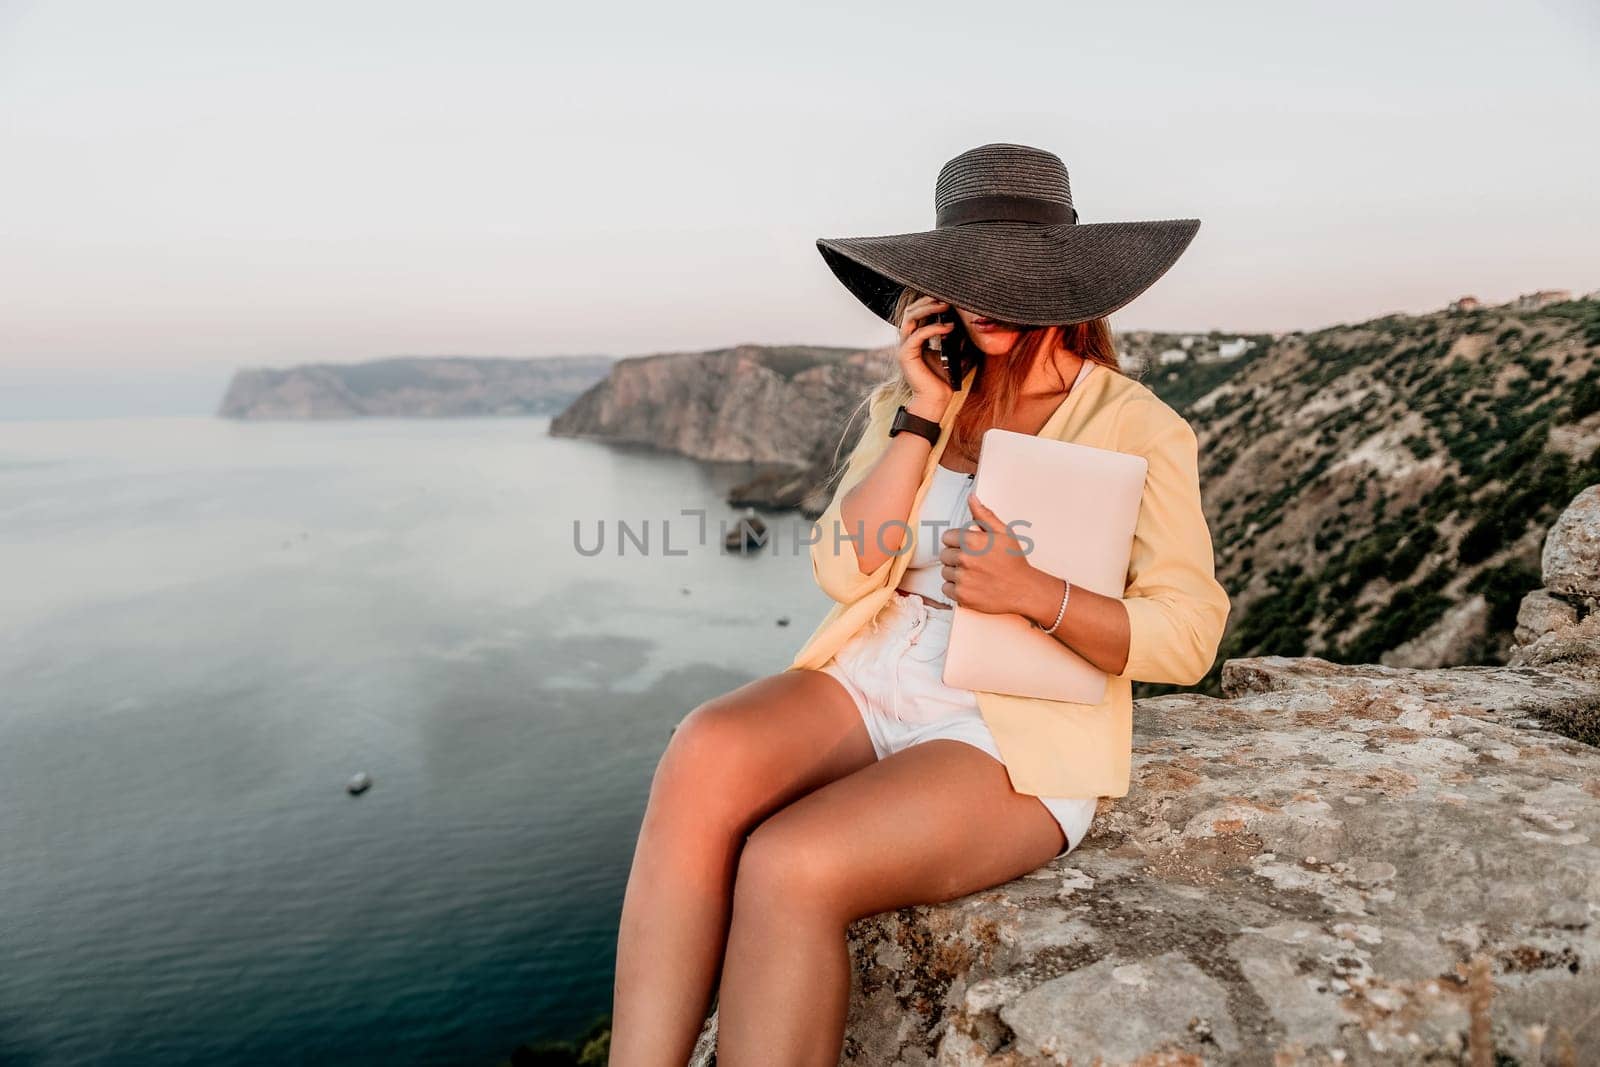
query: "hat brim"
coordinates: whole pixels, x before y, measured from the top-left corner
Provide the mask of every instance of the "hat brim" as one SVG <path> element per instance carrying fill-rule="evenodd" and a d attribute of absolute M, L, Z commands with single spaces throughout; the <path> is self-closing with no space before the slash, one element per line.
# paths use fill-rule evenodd
<path fill-rule="evenodd" d="M 1201 223 L 1196 219 L 1047 225 L 1012 221 L 983 222 L 894 235 L 817 239 L 817 247 L 833 273 L 873 313 L 893 325 L 893 308 L 902 288 L 907 286 L 988 318 L 1025 325 L 1073 324 L 1105 316 L 1128 304 L 1161 277 L 1187 249 Z"/>

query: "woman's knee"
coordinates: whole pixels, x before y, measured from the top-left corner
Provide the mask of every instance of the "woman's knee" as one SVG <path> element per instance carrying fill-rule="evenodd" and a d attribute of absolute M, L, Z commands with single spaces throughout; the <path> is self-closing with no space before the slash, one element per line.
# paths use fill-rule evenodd
<path fill-rule="evenodd" d="M 737 782 L 750 745 L 750 726 L 725 694 L 697 705 L 675 725 L 657 765 L 652 786 L 653 796 L 668 792 L 680 798 L 691 798 L 709 814 L 711 807 L 722 803 L 732 811 L 737 810 Z"/>
<path fill-rule="evenodd" d="M 782 809 L 756 826 L 746 839 L 738 861 L 734 891 L 738 905 L 747 915 L 753 912 L 777 919 L 789 916 L 821 914 L 844 920 L 850 912 L 853 880 L 851 866 L 837 846 L 837 837 L 813 821 L 787 817 Z"/>
<path fill-rule="evenodd" d="M 735 759 L 742 745 L 740 734 L 744 731 L 727 693 L 698 704 L 674 726 L 660 761 L 662 765 L 692 776 L 702 776 L 715 773 Z"/>

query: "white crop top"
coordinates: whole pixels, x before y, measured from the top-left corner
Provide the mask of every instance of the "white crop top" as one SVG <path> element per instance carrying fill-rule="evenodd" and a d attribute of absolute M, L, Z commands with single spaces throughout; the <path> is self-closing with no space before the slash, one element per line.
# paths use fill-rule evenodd
<path fill-rule="evenodd" d="M 936 464 L 932 481 L 922 503 L 918 520 L 913 524 L 916 532 L 916 543 L 910 560 L 898 584 L 899 588 L 942 603 L 947 601 L 942 589 L 944 581 L 938 556 L 943 547 L 942 536 L 947 529 L 959 528 L 972 521 L 966 501 L 972 490 L 973 477 Z"/>
<path fill-rule="evenodd" d="M 965 526 L 973 521 L 966 501 L 974 486 L 974 475 L 957 472 L 936 463 L 933 477 L 916 520 L 912 524 L 916 533 L 916 543 L 910 560 L 898 584 L 898 588 L 921 595 L 926 599 L 947 603 L 943 590 L 944 581 L 938 555 L 943 548 L 942 535 L 946 530 Z M 1078 387 L 1095 365 L 1085 359 L 1067 393 Z"/>

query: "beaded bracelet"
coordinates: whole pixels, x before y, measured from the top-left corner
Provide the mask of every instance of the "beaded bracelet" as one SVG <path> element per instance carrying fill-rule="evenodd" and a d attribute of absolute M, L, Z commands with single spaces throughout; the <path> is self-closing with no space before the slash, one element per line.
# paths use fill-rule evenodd
<path fill-rule="evenodd" d="M 1062 601 L 1056 618 L 1052 626 L 1046 629 L 1035 623 L 1034 625 L 1048 634 L 1053 635 L 1064 617 L 1070 595 L 1071 583 L 1063 578 L 1064 589 Z"/>

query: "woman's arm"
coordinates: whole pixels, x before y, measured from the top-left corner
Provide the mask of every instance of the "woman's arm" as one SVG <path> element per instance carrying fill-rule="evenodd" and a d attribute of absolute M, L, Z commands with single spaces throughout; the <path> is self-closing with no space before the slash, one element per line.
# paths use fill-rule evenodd
<path fill-rule="evenodd" d="M 1073 586 L 1067 605 L 1053 636 L 1099 669 L 1109 674 L 1120 675 L 1130 652 L 1130 617 L 1120 598 L 1108 597 L 1079 586 Z M 1037 568 L 1030 568 L 1032 577 L 1029 594 L 1020 613 L 1046 630 L 1052 625 L 1060 612 L 1064 589 L 1064 580 Z"/>
<path fill-rule="evenodd" d="M 886 435 L 896 404 L 889 403 L 893 393 L 886 391 L 873 399 L 865 426 L 827 509 L 817 518 L 810 549 L 814 577 L 819 587 L 833 600 L 849 604 L 885 581 L 905 529 L 892 520 L 906 523 L 930 444 L 915 434 Z M 885 551 L 879 549 L 876 531 L 882 528 Z M 923 413 L 909 403 L 908 410 Z"/>
<path fill-rule="evenodd" d="M 895 410 L 889 402 L 896 392 L 880 389 L 869 407 L 869 418 L 827 510 L 818 518 L 810 550 L 816 582 L 832 599 L 848 604 L 883 583 L 907 532 L 912 500 L 920 483 L 931 443 L 913 433 L 886 436 Z M 929 366 L 925 344 L 930 337 L 947 335 L 954 324 L 934 322 L 919 326 L 920 319 L 948 308 L 948 304 L 924 295 L 908 304 L 900 330 L 899 366 L 913 396 L 906 404 L 907 411 L 937 422 L 943 419 L 953 395 L 949 383 Z"/>
<path fill-rule="evenodd" d="M 915 433 L 901 433 L 891 439 L 863 478 L 841 500 L 841 517 L 847 533 L 854 538 L 858 570 L 863 573 L 871 573 L 898 553 L 905 541 L 913 499 L 922 477 L 933 444 Z M 942 419 L 948 403 L 915 397 L 906 407 L 908 412 L 937 422 Z"/>
<path fill-rule="evenodd" d="M 1197 437 L 1188 423 L 1179 416 L 1161 429 L 1144 452 L 1149 462 L 1145 491 L 1135 532 L 1130 561 L 1131 579 L 1120 602 L 1127 615 L 1129 647 L 1126 663 L 1109 673 L 1132 680 L 1191 685 L 1203 679 L 1215 661 L 1231 606 L 1227 591 L 1215 578 L 1213 544 L 1203 510 L 1199 481 Z"/>

